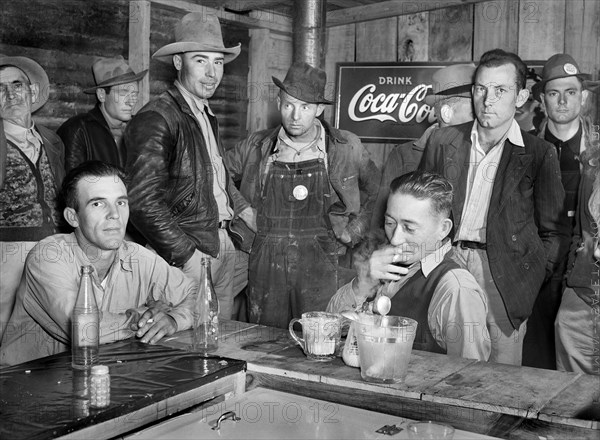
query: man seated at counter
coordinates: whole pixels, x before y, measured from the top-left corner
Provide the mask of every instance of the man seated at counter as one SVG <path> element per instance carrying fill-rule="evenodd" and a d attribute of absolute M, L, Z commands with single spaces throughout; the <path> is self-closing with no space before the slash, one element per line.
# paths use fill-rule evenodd
<path fill-rule="evenodd" d="M 396 178 L 391 182 L 385 217 L 385 233 L 387 240 L 364 258 L 356 258 L 357 276 L 351 282 L 341 287 L 330 301 L 327 310 L 331 312 L 340 312 L 346 310 L 359 310 L 373 297 L 383 295 L 391 297 L 391 309 L 389 314 L 415 319 L 418 323 L 417 334 L 412 348 L 487 361 L 491 351 L 491 340 L 486 326 L 487 300 L 482 290 L 470 272 L 462 268 L 451 259 L 452 247 L 448 237 L 452 228 L 450 214 L 453 198 L 451 185 L 447 179 L 436 174 L 420 171 L 416 171 Z"/>
<path fill-rule="evenodd" d="M 177 268 L 171 266 L 158 255 L 135 243 L 123 241 L 129 214 L 128 200 L 123 171 L 114 166 L 98 161 L 84 163 L 70 171 L 63 182 L 62 193 L 66 207 L 63 212 L 65 219 L 74 229 L 74 233 L 53 235 L 39 242 L 28 255 L 25 268 L 25 288 L 20 289 L 0 349 L 0 366 L 12 365 L 67 350 L 70 343 L 70 318 L 78 292 L 82 266 L 93 266 L 92 281 L 100 316 L 100 344 L 108 343 L 137 336 L 145 343 L 157 343 L 162 337 L 191 327 L 196 284 Z"/>

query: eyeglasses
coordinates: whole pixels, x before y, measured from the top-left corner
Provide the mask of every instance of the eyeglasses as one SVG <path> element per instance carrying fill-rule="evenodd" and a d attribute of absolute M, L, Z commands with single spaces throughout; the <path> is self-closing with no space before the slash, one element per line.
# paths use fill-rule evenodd
<path fill-rule="evenodd" d="M 29 84 L 24 83 L 20 81 L 15 81 L 11 83 L 4 83 L 0 84 L 0 94 L 4 95 L 10 93 L 21 94 Z"/>

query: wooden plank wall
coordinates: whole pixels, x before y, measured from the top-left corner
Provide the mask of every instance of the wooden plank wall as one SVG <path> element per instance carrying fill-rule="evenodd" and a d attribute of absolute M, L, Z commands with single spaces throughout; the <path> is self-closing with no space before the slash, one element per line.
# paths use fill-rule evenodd
<path fill-rule="evenodd" d="M 41 64 L 47 72 L 51 83 L 48 103 L 35 114 L 35 120 L 55 130 L 66 119 L 78 113 L 87 111 L 95 105 L 95 96 L 82 93 L 84 89 L 94 85 L 91 67 L 96 57 L 129 56 L 128 38 L 129 22 L 140 17 L 130 16 L 129 0 L 18 0 L 0 2 L 0 53 L 7 55 L 21 55 L 33 58 Z M 238 58 L 225 66 L 225 74 L 222 82 L 211 102 L 211 108 L 219 118 L 223 142 L 227 148 L 246 135 L 246 114 L 248 106 L 247 82 L 249 61 L 248 55 L 249 37 L 247 29 L 228 23 L 223 23 L 223 36 L 227 47 L 242 43 L 242 52 Z M 153 5 L 151 11 L 150 54 L 163 45 L 174 41 L 174 25 L 184 14 Z M 174 67 L 155 60 L 150 60 L 150 93 L 154 96 L 166 89 L 175 79 Z"/>
<path fill-rule="evenodd" d="M 329 28 L 328 32 L 326 69 L 328 78 L 336 78 L 336 62 L 369 61 L 437 61 L 476 62 L 485 51 L 498 47 L 518 53 L 524 60 L 539 60 L 564 51 L 574 56 L 583 71 L 592 73 L 596 80 L 600 76 L 600 2 L 596 0 L 541 0 L 534 2 L 527 0 L 495 0 L 489 2 L 452 7 L 429 12 L 423 12 L 386 19 Z M 378 165 L 382 165 L 392 145 L 368 143 L 367 148 Z M 598 98 L 594 95 L 588 104 L 590 111 L 598 114 Z M 351 48 L 346 47 L 352 39 L 356 41 L 353 58 Z M 327 112 L 326 117 L 333 121 L 333 112 Z"/>
<path fill-rule="evenodd" d="M 495 47 L 516 51 L 525 59 L 546 58 L 554 53 L 565 51 L 573 55 L 583 69 L 598 79 L 600 69 L 600 2 L 596 0 L 495 0 L 473 5 L 456 6 L 429 12 L 419 11 L 417 2 L 413 14 L 328 28 L 326 44 L 326 69 L 328 76 L 328 96 L 334 97 L 336 70 L 336 63 L 359 61 L 477 61 L 483 52 Z M 0 3 L 0 53 L 33 57 L 45 67 L 51 80 L 50 100 L 36 115 L 36 119 L 54 129 L 68 117 L 91 108 L 95 102 L 94 96 L 83 94 L 83 89 L 92 85 L 91 66 L 96 57 L 120 55 L 128 57 L 128 24 L 131 19 L 127 0 L 11 0 Z M 284 77 L 292 57 L 291 35 L 272 31 L 246 29 L 232 22 L 223 24 L 223 33 L 227 46 L 242 42 L 242 55 L 226 66 L 224 80 L 210 104 L 221 122 L 225 146 L 229 147 L 248 132 L 274 126 L 278 121 L 275 100 L 277 89 L 272 83 L 271 76 Z M 152 4 L 151 17 L 150 52 L 173 40 L 173 26 L 183 14 Z M 151 59 L 150 66 L 150 93 L 154 96 L 167 88 L 174 78 L 174 68 Z M 392 144 L 366 144 L 375 161 L 381 166 Z M 324 117 L 333 122 L 333 108 L 328 108 Z M 597 109 L 597 99 L 591 101 L 590 106 Z"/>

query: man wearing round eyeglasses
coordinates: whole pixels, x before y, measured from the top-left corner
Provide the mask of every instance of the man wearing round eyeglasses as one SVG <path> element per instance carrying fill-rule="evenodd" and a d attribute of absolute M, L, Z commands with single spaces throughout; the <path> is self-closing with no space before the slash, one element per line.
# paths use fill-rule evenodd
<path fill-rule="evenodd" d="M 47 74 L 37 62 L 25 57 L 0 55 L 0 117 L 5 142 L 0 142 L 0 328 L 1 337 L 11 313 L 27 255 L 36 242 L 56 232 L 61 216 L 57 207 L 56 194 L 64 176 L 64 146 L 59 137 L 52 131 L 33 121 L 32 114 L 44 105 L 49 96 L 49 82 Z"/>
<path fill-rule="evenodd" d="M 556 152 L 550 144 L 522 131 L 515 120 L 516 110 L 527 101 L 529 91 L 525 88 L 527 67 L 516 54 L 494 49 L 482 55 L 476 71 L 472 90 L 476 120 L 462 125 L 439 129 L 430 137 L 419 168 L 442 174 L 450 180 L 454 189 L 453 217 L 456 226 L 453 242 L 456 260 L 474 275 L 488 297 L 487 324 L 492 344 L 490 361 L 517 365 L 521 365 L 523 340 L 526 330 L 526 323 L 541 285 L 553 272 L 563 251 L 561 247 L 568 232 L 567 218 L 561 214 L 564 195 Z"/>
<path fill-rule="evenodd" d="M 115 58 L 101 59 L 95 62 L 92 68 L 94 78 L 96 85 L 83 91 L 87 93 L 95 93 L 97 100 L 97 104 L 91 111 L 77 115 L 69 119 L 59 128 L 57 132 L 65 144 L 65 166 L 67 171 L 88 160 L 98 160 L 124 168 L 126 164 L 126 150 L 122 140 L 123 132 L 127 122 L 131 120 L 138 100 L 139 88 L 139 81 L 147 74 L 148 69 L 136 74 L 120 55 Z"/>

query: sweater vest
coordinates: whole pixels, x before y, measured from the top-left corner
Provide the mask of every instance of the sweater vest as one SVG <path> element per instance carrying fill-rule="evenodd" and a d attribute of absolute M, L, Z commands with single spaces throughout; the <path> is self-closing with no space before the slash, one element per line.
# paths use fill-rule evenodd
<path fill-rule="evenodd" d="M 32 163 L 29 159 L 16 145 L 9 141 L 7 145 L 7 173 L 4 186 L 0 191 L 0 241 L 38 241 L 56 232 L 56 227 L 61 220 L 57 207 L 56 186 L 55 180 L 44 148 L 42 147 L 36 164 Z"/>
<path fill-rule="evenodd" d="M 441 262 L 426 278 L 421 270 L 417 271 L 395 295 L 391 300 L 391 306 L 390 315 L 406 317 L 413 319 L 418 322 L 413 348 L 419 350 L 446 354 L 446 350 L 440 347 L 435 340 L 429 328 L 428 321 L 428 311 L 431 300 L 442 277 L 450 271 L 461 267 L 449 257 L 452 251 L 449 251 Z"/>

